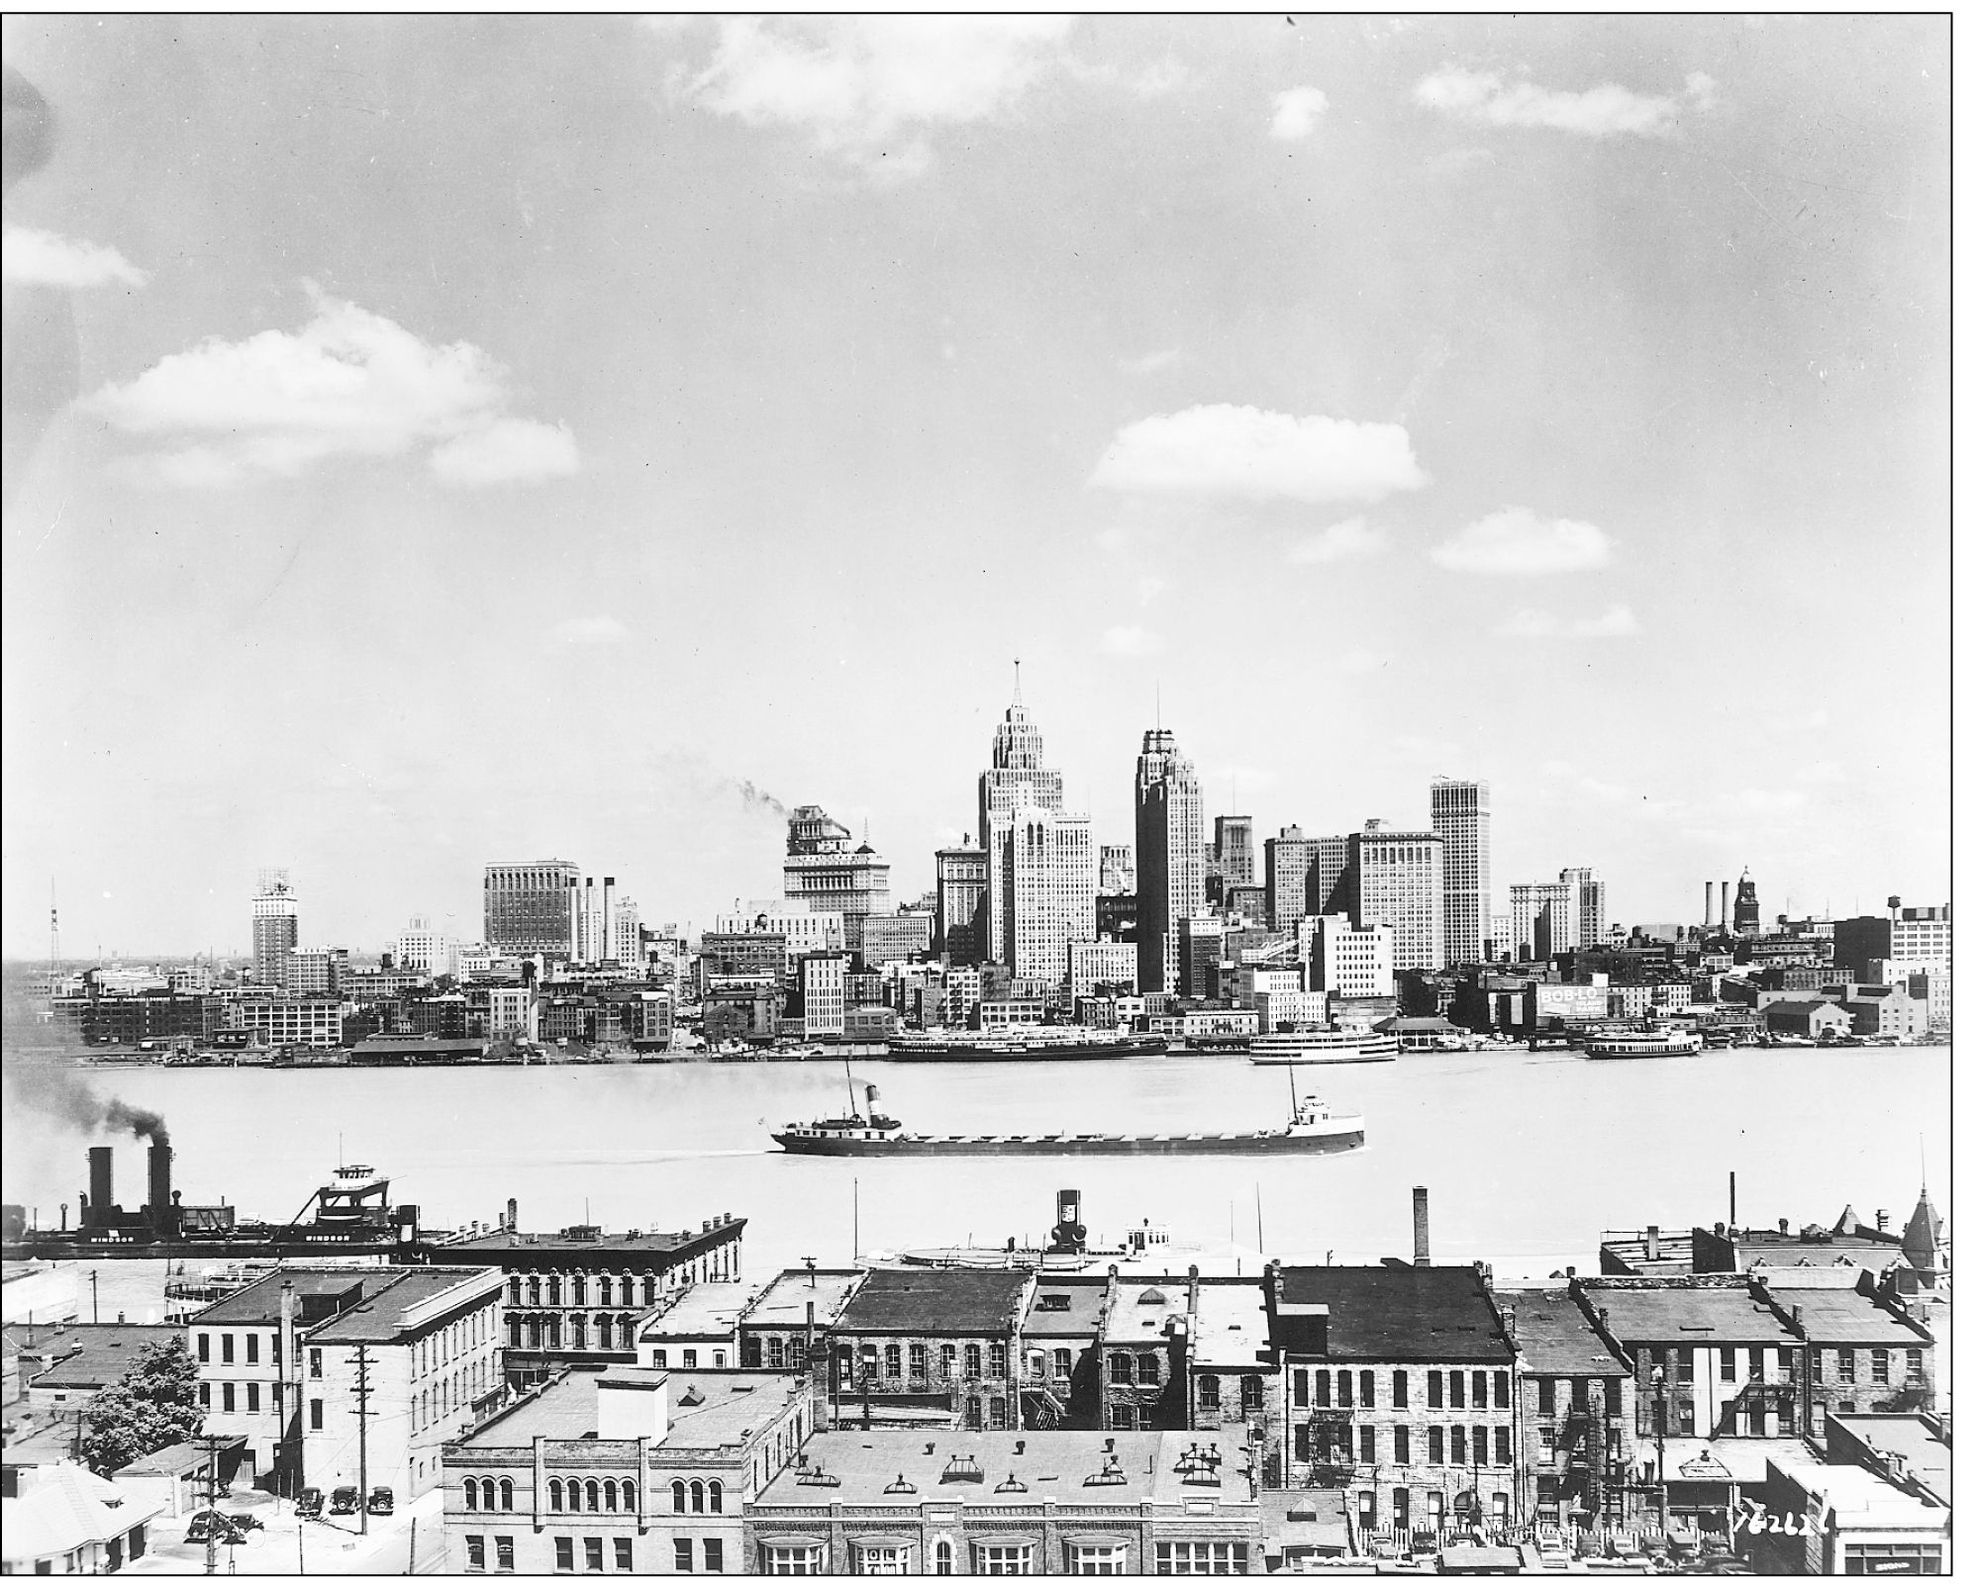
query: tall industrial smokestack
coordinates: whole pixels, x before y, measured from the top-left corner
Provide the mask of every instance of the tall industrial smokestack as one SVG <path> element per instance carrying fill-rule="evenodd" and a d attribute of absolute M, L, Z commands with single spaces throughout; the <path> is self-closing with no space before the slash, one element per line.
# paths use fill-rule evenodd
<path fill-rule="evenodd" d="M 176 1235 L 175 1217 L 172 1201 L 172 1148 L 167 1140 L 158 1137 L 149 1149 L 149 1194 L 147 1204 L 147 1217 L 152 1228 L 161 1236 Z"/>
<path fill-rule="evenodd" d="M 1414 1265 L 1420 1267 L 1430 1266 L 1428 1205 L 1428 1189 L 1423 1186 L 1414 1186 L 1413 1194 Z"/>
<path fill-rule="evenodd" d="M 1704 901 L 1705 911 L 1704 928 L 1711 931 L 1715 923 L 1715 891 L 1713 882 L 1705 882 L 1704 887 Z"/>
<path fill-rule="evenodd" d="M 109 1146 L 95 1146 L 88 1149 L 90 1214 L 87 1225 L 106 1225 L 113 1203 L 113 1148 Z"/>
<path fill-rule="evenodd" d="M 600 935 L 594 954 L 599 960 L 613 957 L 613 897 L 615 885 L 614 877 L 604 876 L 602 891 L 602 911 Z"/>
<path fill-rule="evenodd" d="M 1723 879 L 1720 883 L 1720 905 L 1718 918 L 1721 930 L 1725 933 L 1732 932 L 1731 889 L 1731 882 Z"/>

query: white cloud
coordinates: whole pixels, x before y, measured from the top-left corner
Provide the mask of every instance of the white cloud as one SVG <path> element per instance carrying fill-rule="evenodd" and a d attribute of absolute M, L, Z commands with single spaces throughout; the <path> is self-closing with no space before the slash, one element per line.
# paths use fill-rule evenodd
<path fill-rule="evenodd" d="M 255 477 L 292 476 L 333 457 L 394 457 L 430 444 L 432 470 L 441 482 L 465 485 L 522 482 L 574 472 L 580 463 L 568 430 L 508 415 L 504 369 L 470 343 L 434 346 L 388 319 L 322 293 L 309 284 L 314 316 L 298 331 L 267 330 L 236 343 L 212 338 L 184 352 L 171 354 L 129 382 L 107 384 L 82 404 L 113 426 L 161 447 L 138 460 L 138 472 L 181 487 L 221 485 Z"/>
<path fill-rule="evenodd" d="M 614 644 L 627 640 L 630 634 L 627 628 L 615 618 L 607 615 L 569 617 L 550 628 L 551 640 L 567 644 L 586 645 Z"/>
<path fill-rule="evenodd" d="M 1505 507 L 1471 524 L 1431 552 L 1433 561 L 1451 570 L 1490 575 L 1541 575 L 1579 571 L 1603 566 L 1610 559 L 1611 543 L 1604 531 L 1592 524 L 1560 518 L 1545 520 L 1523 507 Z"/>
<path fill-rule="evenodd" d="M 1341 560 L 1363 558 L 1379 554 L 1386 548 L 1386 537 L 1382 531 L 1369 525 L 1363 517 L 1352 517 L 1328 526 L 1317 534 L 1292 546 L 1287 557 L 1294 564 L 1326 564 Z"/>
<path fill-rule="evenodd" d="M 1500 636 L 1531 639 L 1593 639 L 1631 636 L 1639 632 L 1639 624 L 1628 606 L 1613 604 L 1600 614 L 1586 617 L 1565 617 L 1552 613 L 1524 609 L 1494 630 Z"/>
<path fill-rule="evenodd" d="M 528 419 L 503 418 L 441 444 L 433 452 L 429 461 L 434 476 L 444 484 L 469 487 L 505 483 L 528 483 L 572 475 L 581 469 L 576 441 L 566 425 L 552 425 Z"/>
<path fill-rule="evenodd" d="M 1144 627 L 1133 625 L 1107 627 L 1102 635 L 1101 642 L 1104 653 L 1116 656 L 1142 656 L 1156 652 L 1163 646 L 1158 636 Z"/>
<path fill-rule="evenodd" d="M 1121 372 L 1134 376 L 1145 376 L 1175 364 L 1182 356 L 1180 348 L 1174 347 L 1154 352 L 1137 358 L 1120 360 L 1118 366 Z"/>
<path fill-rule="evenodd" d="M 1415 458 L 1404 426 L 1270 412 L 1251 407 L 1216 404 L 1146 418 L 1119 431 L 1091 477 L 1090 484 L 1122 491 L 1233 496 L 1259 501 L 1285 499 L 1315 503 L 1346 500 L 1377 501 L 1393 491 L 1418 488 L 1429 481 Z"/>
<path fill-rule="evenodd" d="M 133 289 L 143 288 L 149 277 L 113 248 L 68 238 L 47 231 L 8 226 L 0 237 L 0 275 L 7 283 L 80 289 L 117 283 Z"/>
<path fill-rule="evenodd" d="M 1461 120 L 1497 127 L 1543 128 L 1596 137 L 1626 134 L 1659 138 L 1674 134 L 1684 109 L 1705 111 L 1714 105 L 1713 82 L 1702 73 L 1689 74 L 1682 95 L 1643 95 L 1612 83 L 1581 91 L 1547 89 L 1525 82 L 1506 85 L 1498 75 L 1448 66 L 1421 79 L 1412 93 L 1417 104 Z"/>
<path fill-rule="evenodd" d="M 1295 141 L 1307 138 L 1314 132 L 1328 105 L 1327 96 L 1318 88 L 1311 86 L 1299 86 L 1277 93 L 1273 99 L 1274 112 L 1270 127 L 1270 136 L 1278 140 Z"/>
<path fill-rule="evenodd" d="M 779 125 L 805 131 L 820 151 L 874 173 L 911 175 L 925 169 L 932 159 L 922 128 L 988 120 L 1008 111 L 1056 55 L 1074 19 L 1008 15 L 946 16 L 877 15 L 835 18 L 723 18 L 713 56 L 691 85 L 695 99 L 707 109 L 759 126 Z"/>

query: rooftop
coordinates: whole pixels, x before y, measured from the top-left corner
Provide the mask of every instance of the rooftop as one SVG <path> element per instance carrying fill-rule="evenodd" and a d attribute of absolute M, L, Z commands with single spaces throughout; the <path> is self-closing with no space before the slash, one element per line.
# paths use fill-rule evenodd
<path fill-rule="evenodd" d="M 611 1249 L 626 1248 L 642 1252 L 671 1252 L 702 1240 L 721 1240 L 730 1235 L 739 1236 L 746 1223 L 744 1218 L 727 1216 L 714 1219 L 711 1227 L 665 1231 L 632 1229 L 621 1233 L 604 1233 L 600 1228 L 574 1227 L 552 1232 L 510 1232 L 497 1230 L 443 1245 L 448 1254 L 497 1254 L 512 1249 L 579 1252 L 596 1255 L 607 1254 Z"/>
<path fill-rule="evenodd" d="M 845 1309 L 838 1325 L 842 1331 L 911 1334 L 980 1334 L 1005 1331 L 1025 1312 L 1031 1276 L 1027 1271 L 897 1268 L 875 1268 Z"/>
<path fill-rule="evenodd" d="M 464 1301 L 498 1291 L 491 1272 L 482 1267 L 429 1266 L 393 1271 L 396 1279 L 367 1293 L 362 1301 L 307 1331 L 310 1342 L 355 1343 L 390 1343 L 423 1325 L 433 1312 L 415 1313 L 435 1300 Z"/>
<path fill-rule="evenodd" d="M 1836 1513 L 1845 1528 L 1942 1530 L 1950 1520 L 1949 1508 L 1933 1506 L 1893 1485 L 1872 1470 L 1858 1465 L 1789 1461 L 1771 1456 L 1781 1473 L 1804 1489 L 1822 1493 L 1827 1510 Z"/>
<path fill-rule="evenodd" d="M 1774 1301 L 1790 1312 L 1799 1311 L 1807 1340 L 1814 1345 L 1855 1345 L 1906 1347 L 1922 1345 L 1931 1340 L 1923 1328 L 1875 1303 L 1872 1299 L 1851 1289 L 1786 1289 L 1776 1294 Z"/>
<path fill-rule="evenodd" d="M 0 1524 L 0 1554 L 8 1572 L 33 1572 L 33 1562 L 60 1557 L 91 1543 L 104 1543 L 155 1517 L 163 1504 L 138 1496 L 76 1465 L 51 1465 L 23 1473 L 20 1495 L 6 1501 L 5 1522 Z"/>
<path fill-rule="evenodd" d="M 1625 1362 L 1603 1340 L 1566 1289 L 1497 1291 L 1497 1308 L 1515 1316 L 1516 1338 L 1526 1372 L 1540 1376 L 1609 1376 L 1629 1372 Z"/>
<path fill-rule="evenodd" d="M 32 1390 L 95 1389 L 120 1379 L 150 1344 L 183 1341 L 186 1334 L 183 1326 L 167 1325 L 73 1324 L 58 1332 L 49 1327 L 38 1327 L 40 1334 L 32 1344 L 24 1344 L 23 1382 Z M 55 1360 L 44 1370 L 37 1371 L 31 1360 L 38 1356 Z"/>
<path fill-rule="evenodd" d="M 1509 1365 L 1514 1360 L 1481 1273 L 1469 1266 L 1383 1266 L 1283 1267 L 1281 1302 L 1271 1301 L 1271 1340 L 1287 1352 L 1345 1360 L 1423 1360 Z"/>
<path fill-rule="evenodd" d="M 775 1327 L 799 1326 L 807 1322 L 808 1306 L 813 1303 L 818 1326 L 832 1325 L 869 1273 L 863 1269 L 786 1270 L 775 1277 L 758 1294 L 741 1318 L 748 1326 Z"/>
<path fill-rule="evenodd" d="M 850 1506 L 891 1506 L 928 1501 L 991 1503 L 996 1507 L 1055 1505 L 1059 1511 L 1079 1505 L 1131 1506 L 1148 1501 L 1173 1505 L 1204 1497 L 1231 1504 L 1256 1505 L 1257 1493 L 1241 1472 L 1248 1458 L 1242 1436 L 1192 1432 L 975 1432 L 842 1429 L 812 1438 L 805 1447 L 807 1465 L 786 1467 L 755 1499 L 753 1508 L 829 1508 L 834 1501 Z M 1217 1471 L 1196 1454 L 1211 1449 L 1220 1453 Z"/>
<path fill-rule="evenodd" d="M 640 1318 L 638 1334 L 640 1341 L 656 1341 L 675 1336 L 700 1337 L 733 1335 L 738 1317 L 755 1295 L 755 1289 L 743 1283 L 703 1281 L 686 1284 L 660 1296 L 660 1302 Z"/>
<path fill-rule="evenodd" d="M 1843 1429 L 1883 1458 L 1893 1456 L 1903 1460 L 1908 1472 L 1945 1497 L 1951 1488 L 1951 1450 L 1936 1427 L 1916 1415 L 1832 1414 L 1828 1422 Z"/>
<path fill-rule="evenodd" d="M 1038 1277 L 1034 1294 L 1023 1322 L 1024 1339 L 1033 1342 L 1051 1339 L 1095 1339 L 1098 1334 L 1107 1282 L 1104 1277 Z"/>
<path fill-rule="evenodd" d="M 620 1368 L 607 1372 L 615 1376 L 663 1376 L 668 1400 L 668 1432 L 661 1444 L 669 1449 L 709 1450 L 736 1446 L 766 1431 L 808 1385 L 802 1377 L 751 1373 L 629 1370 Z M 529 1448 L 538 1436 L 550 1441 L 594 1440 L 598 1427 L 598 1370 L 565 1372 L 462 1438 L 458 1444 L 470 1449 Z"/>
<path fill-rule="evenodd" d="M 1662 1343 L 1701 1345 L 1724 1342 L 1792 1347 L 1797 1339 L 1766 1303 L 1751 1295 L 1744 1279 L 1603 1277 L 1581 1283 L 1589 1303 L 1605 1313 L 1605 1325 L 1623 1344 Z"/>
<path fill-rule="evenodd" d="M 1201 1282 L 1190 1351 L 1193 1364 L 1200 1367 L 1251 1368 L 1267 1359 L 1270 1348 L 1268 1318 L 1259 1281 Z"/>
<path fill-rule="evenodd" d="M 392 1282 L 401 1272 L 389 1266 L 344 1264 L 329 1266 L 283 1266 L 190 1316 L 189 1324 L 200 1326 L 273 1326 L 279 1324 L 281 1295 L 284 1285 L 292 1283 L 298 1300 L 306 1308 L 312 1299 L 322 1304 L 341 1295 L 368 1296 Z"/>

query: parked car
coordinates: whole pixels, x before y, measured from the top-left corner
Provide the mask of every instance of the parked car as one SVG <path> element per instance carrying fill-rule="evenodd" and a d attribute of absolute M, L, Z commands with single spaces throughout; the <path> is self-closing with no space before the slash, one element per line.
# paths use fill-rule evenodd
<path fill-rule="evenodd" d="M 324 1505 L 323 1491 L 315 1487 L 305 1487 L 299 1493 L 296 1504 L 298 1516 L 310 1518 L 321 1517 Z"/>
<path fill-rule="evenodd" d="M 336 1487 L 330 1498 L 329 1511 L 332 1515 L 345 1515 L 357 1513 L 361 1500 L 361 1494 L 358 1488 L 354 1486 Z"/>
<path fill-rule="evenodd" d="M 212 1535 L 219 1522 L 219 1514 L 209 1509 L 197 1511 L 192 1517 L 186 1536 L 186 1544 L 205 1544 Z"/>
<path fill-rule="evenodd" d="M 394 1496 L 390 1487 L 379 1486 L 372 1489 L 367 1502 L 367 1511 L 373 1515 L 390 1515 L 394 1508 Z"/>

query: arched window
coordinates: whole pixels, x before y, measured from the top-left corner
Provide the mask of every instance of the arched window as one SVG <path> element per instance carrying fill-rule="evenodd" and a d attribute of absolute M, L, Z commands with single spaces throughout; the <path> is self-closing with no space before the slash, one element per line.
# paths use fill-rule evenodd
<path fill-rule="evenodd" d="M 625 1314 L 619 1319 L 620 1349 L 628 1351 L 635 1349 L 635 1323 L 633 1315 Z"/>
<path fill-rule="evenodd" d="M 560 1314 L 551 1314 L 547 1319 L 547 1328 L 548 1346 L 553 1349 L 561 1348 L 562 1318 Z"/>
<path fill-rule="evenodd" d="M 562 1282 L 559 1275 L 551 1275 L 548 1279 L 548 1302 L 551 1306 L 560 1307 L 562 1302 Z"/>
<path fill-rule="evenodd" d="M 636 1509 L 638 1504 L 637 1495 L 637 1487 L 634 1481 L 628 1479 L 621 1482 L 622 1497 L 621 1497 L 623 1509 L 628 1512 Z"/>
<path fill-rule="evenodd" d="M 552 1478 L 547 1483 L 548 1506 L 550 1510 L 560 1512 L 563 1508 L 563 1487 L 561 1479 Z"/>
<path fill-rule="evenodd" d="M 509 1287 L 509 1302 L 517 1306 L 521 1303 L 523 1290 L 522 1279 L 518 1274 L 510 1278 Z"/>
<path fill-rule="evenodd" d="M 647 1274 L 643 1280 L 643 1301 L 646 1306 L 651 1306 L 657 1302 L 658 1284 L 655 1275 Z"/>
<path fill-rule="evenodd" d="M 723 1490 L 721 1482 L 717 1479 L 709 1482 L 707 1489 L 708 1493 L 708 1510 L 713 1513 L 721 1513 L 723 1509 Z"/>
<path fill-rule="evenodd" d="M 579 1273 L 571 1277 L 571 1302 L 577 1305 L 584 1305 L 587 1301 L 587 1278 Z"/>
<path fill-rule="evenodd" d="M 935 1543 L 933 1550 L 934 1572 L 939 1575 L 952 1575 L 954 1553 L 952 1542 L 943 1538 Z"/>
<path fill-rule="evenodd" d="M 616 1512 L 618 1505 L 618 1486 L 616 1480 L 605 1480 L 602 1486 L 603 1510 L 610 1512 Z"/>
<path fill-rule="evenodd" d="M 705 1491 L 702 1482 L 696 1479 L 690 1482 L 691 1509 L 695 1514 L 705 1511 L 704 1502 Z"/>
<path fill-rule="evenodd" d="M 477 1511 L 479 1507 L 478 1494 L 478 1481 L 469 1478 L 464 1483 L 465 1508 L 469 1511 Z"/>
<path fill-rule="evenodd" d="M 619 1286 L 620 1296 L 619 1300 L 621 1304 L 628 1306 L 635 1303 L 633 1278 L 627 1274 L 620 1278 Z"/>
<path fill-rule="evenodd" d="M 681 1480 L 674 1480 L 671 1487 L 674 1513 L 684 1513 L 687 1509 L 687 1491 L 685 1483 Z"/>
<path fill-rule="evenodd" d="M 541 1302 L 541 1278 L 530 1276 L 527 1283 L 527 1301 L 530 1306 L 539 1306 Z"/>
<path fill-rule="evenodd" d="M 503 1478 L 499 1483 L 499 1501 L 500 1511 L 513 1511 L 514 1486 L 512 1480 Z"/>
<path fill-rule="evenodd" d="M 1157 1384 L 1160 1379 L 1159 1359 L 1156 1353 L 1144 1353 L 1138 1357 L 1138 1379 L 1143 1384 Z"/>
<path fill-rule="evenodd" d="M 585 1483 L 585 1505 L 587 1510 L 593 1512 L 600 1510 L 601 1493 L 598 1481 L 591 1479 Z"/>
<path fill-rule="evenodd" d="M 570 1325 L 570 1345 L 573 1350 L 583 1350 L 587 1348 L 587 1317 L 580 1313 L 571 1316 Z"/>

